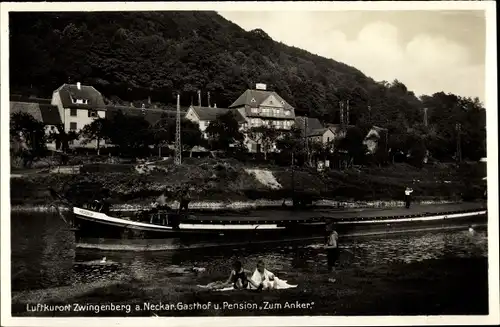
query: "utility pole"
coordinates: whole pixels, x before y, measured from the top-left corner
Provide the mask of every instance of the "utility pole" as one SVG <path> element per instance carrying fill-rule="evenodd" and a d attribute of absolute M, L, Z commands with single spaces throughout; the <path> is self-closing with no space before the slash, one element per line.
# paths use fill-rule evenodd
<path fill-rule="evenodd" d="M 343 129 L 344 126 L 344 105 L 343 101 L 341 101 L 339 102 L 340 114 L 340 124 Z"/>
<path fill-rule="evenodd" d="M 461 125 L 460 123 L 456 123 L 457 138 L 456 151 L 456 158 L 459 164 L 462 160 L 461 143 Z"/>
<path fill-rule="evenodd" d="M 349 100 L 345 101 L 347 102 L 346 105 L 346 125 L 348 126 L 350 122 L 349 109 Z"/>
<path fill-rule="evenodd" d="M 372 124 L 371 113 L 371 105 L 368 105 L 369 120 L 369 124 L 371 125 Z"/>
<path fill-rule="evenodd" d="M 180 103 L 180 95 L 178 92 L 177 97 L 177 107 L 176 124 L 176 128 L 175 149 L 175 156 L 174 163 L 177 165 L 181 165 L 182 159 L 182 155 L 181 134 L 181 124 Z"/>
<path fill-rule="evenodd" d="M 308 135 L 308 118 L 309 117 L 305 116 L 304 125 L 304 137 L 305 155 L 306 163 L 309 164 L 309 154 Z"/>

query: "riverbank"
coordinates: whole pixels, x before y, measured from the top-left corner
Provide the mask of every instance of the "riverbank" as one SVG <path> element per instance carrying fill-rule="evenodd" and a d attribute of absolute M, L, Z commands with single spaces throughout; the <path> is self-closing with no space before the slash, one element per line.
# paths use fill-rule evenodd
<path fill-rule="evenodd" d="M 11 178 L 11 204 L 15 207 L 43 207 L 52 201 L 48 188 L 53 188 L 73 199 L 84 201 L 90 199 L 103 188 L 111 190 L 111 203 L 120 207 L 140 208 L 148 205 L 160 195 L 165 194 L 167 203 L 175 207 L 176 194 L 183 187 L 189 187 L 192 201 L 190 207 L 194 209 L 215 210 L 240 210 L 282 206 L 284 198 L 290 198 L 293 189 L 300 196 L 304 196 L 319 200 L 318 205 L 334 207 L 345 206 L 401 206 L 404 188 L 409 185 L 414 189 L 414 201 L 419 202 L 440 203 L 476 199 L 482 196 L 479 175 L 472 173 L 472 167 L 460 170 L 448 165 L 432 165 L 420 170 L 402 163 L 382 168 L 354 168 L 342 171 L 333 170 L 322 172 L 318 172 L 311 169 L 302 169 L 295 171 L 293 179 L 289 169 L 272 166 L 260 167 L 250 167 L 234 160 L 195 159 L 180 166 L 176 166 L 167 161 L 148 165 L 114 164 L 95 164 L 84 166 L 78 174 L 56 173 L 42 173 L 19 175 Z"/>
<path fill-rule="evenodd" d="M 69 292 L 67 287 L 44 292 L 45 296 L 40 295 L 41 291 L 28 291 L 13 294 L 12 311 L 13 316 L 57 316 L 62 317 L 77 316 L 98 317 L 113 316 L 198 316 L 293 315 L 439 315 L 488 314 L 488 279 L 487 258 L 482 257 L 431 259 L 407 264 L 402 262 L 341 268 L 338 273 L 336 283 L 327 282 L 331 275 L 325 272 L 318 272 L 307 274 L 291 271 L 285 277 L 290 283 L 300 285 L 296 288 L 266 292 L 235 291 L 227 292 L 217 292 L 201 289 L 194 285 L 228 277 L 222 271 L 208 276 L 186 276 L 174 278 L 165 276 L 151 285 L 151 281 L 143 281 L 132 277 L 125 277 L 119 282 L 114 282 L 102 285 L 97 282 L 93 288 L 88 285 L 81 289 L 74 287 Z M 84 304 L 108 303 L 130 305 L 130 312 L 105 310 L 97 313 L 91 310 L 80 312 L 26 312 L 27 304 L 33 302 L 35 298 L 38 303 L 61 305 L 69 303 Z M 189 304 L 206 304 L 210 302 L 211 306 L 206 309 L 190 310 L 178 309 L 178 303 Z M 145 303 L 154 304 L 173 304 L 174 309 L 152 310 L 145 307 Z M 220 310 L 214 309 L 214 304 L 220 304 Z M 233 308 L 227 306 L 223 309 L 224 303 L 232 304 Z M 238 309 L 238 305 L 245 305 L 247 309 Z M 467 301 L 462 297 L 467 293 Z M 286 307 L 291 305 L 299 308 Z"/>

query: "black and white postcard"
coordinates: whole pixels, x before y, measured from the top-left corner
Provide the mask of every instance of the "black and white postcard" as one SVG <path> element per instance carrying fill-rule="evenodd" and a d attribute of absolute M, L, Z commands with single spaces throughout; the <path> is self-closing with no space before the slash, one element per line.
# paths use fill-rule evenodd
<path fill-rule="evenodd" d="M 361 2 L 231 2 L 1 3 L 1 326 L 103 326 L 112 324 L 162 326 L 261 326 L 499 324 L 498 126 L 497 121 L 496 5 L 494 1 L 411 1 Z"/>

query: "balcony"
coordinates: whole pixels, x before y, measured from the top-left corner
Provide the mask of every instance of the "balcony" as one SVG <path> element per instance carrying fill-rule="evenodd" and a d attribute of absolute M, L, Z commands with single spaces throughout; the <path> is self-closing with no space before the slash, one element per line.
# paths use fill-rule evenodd
<path fill-rule="evenodd" d="M 294 119 L 294 114 L 292 110 L 287 110 L 279 108 L 251 108 L 249 113 L 248 116 L 257 117 L 275 118 L 284 119 Z"/>

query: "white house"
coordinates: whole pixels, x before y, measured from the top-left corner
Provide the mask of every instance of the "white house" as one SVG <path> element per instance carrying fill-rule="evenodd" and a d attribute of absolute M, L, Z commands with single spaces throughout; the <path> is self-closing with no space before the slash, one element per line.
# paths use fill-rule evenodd
<path fill-rule="evenodd" d="M 83 85 L 79 82 L 75 84 L 64 84 L 53 92 L 51 103 L 58 108 L 66 132 L 72 131 L 79 132 L 86 125 L 91 123 L 95 118 L 105 118 L 106 110 L 102 94 L 92 86 Z M 85 146 L 78 141 L 75 141 L 73 146 Z M 89 144 L 86 146 L 95 147 L 97 144 Z"/>

